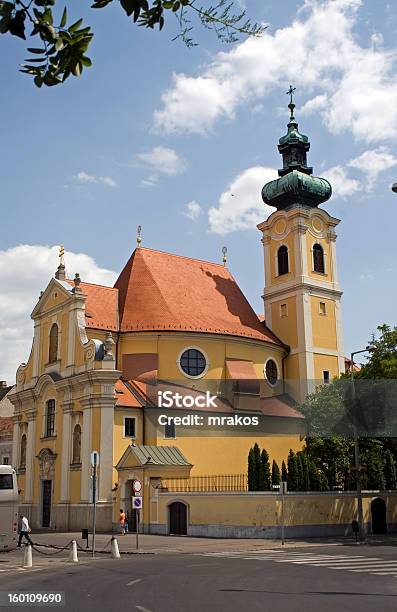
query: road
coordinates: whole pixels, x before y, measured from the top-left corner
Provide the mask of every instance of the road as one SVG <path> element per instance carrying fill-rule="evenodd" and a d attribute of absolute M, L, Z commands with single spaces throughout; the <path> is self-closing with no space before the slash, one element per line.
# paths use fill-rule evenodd
<path fill-rule="evenodd" d="M 66 595 L 66 610 L 90 612 L 121 610 L 145 612 L 239 612 L 243 611 L 300 612 L 356 611 L 365 612 L 374 610 L 393 611 L 397 610 L 397 569 L 396 550 L 394 546 L 365 547 L 343 546 L 301 549 L 297 550 L 228 551 L 211 553 L 179 554 L 161 553 L 154 555 L 128 556 L 118 560 L 100 559 L 76 566 L 67 564 L 35 571 L 18 571 L 0 574 L 0 589 L 10 591 L 64 591 Z"/>

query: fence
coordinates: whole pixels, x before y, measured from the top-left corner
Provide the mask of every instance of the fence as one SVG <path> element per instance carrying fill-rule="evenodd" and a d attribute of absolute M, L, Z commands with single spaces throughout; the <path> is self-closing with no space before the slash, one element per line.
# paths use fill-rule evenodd
<path fill-rule="evenodd" d="M 248 480 L 246 474 L 224 474 L 220 475 L 212 475 L 194 476 L 189 478 L 171 479 L 162 479 L 161 489 L 172 492 L 243 492 L 248 491 Z"/>

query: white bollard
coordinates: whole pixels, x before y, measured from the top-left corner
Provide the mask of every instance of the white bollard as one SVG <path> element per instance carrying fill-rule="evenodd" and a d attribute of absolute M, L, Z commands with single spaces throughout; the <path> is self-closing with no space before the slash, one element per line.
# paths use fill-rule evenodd
<path fill-rule="evenodd" d="M 112 537 L 111 542 L 111 554 L 112 558 L 117 559 L 121 558 L 120 557 L 120 554 L 117 539 L 114 537 Z"/>
<path fill-rule="evenodd" d="M 76 563 L 78 562 L 77 547 L 77 543 L 74 539 L 72 542 L 71 550 L 70 548 L 69 561 L 72 562 Z"/>
<path fill-rule="evenodd" d="M 24 568 L 28 568 L 32 567 L 32 548 L 30 544 L 26 544 L 24 548 L 24 554 L 22 567 Z"/>

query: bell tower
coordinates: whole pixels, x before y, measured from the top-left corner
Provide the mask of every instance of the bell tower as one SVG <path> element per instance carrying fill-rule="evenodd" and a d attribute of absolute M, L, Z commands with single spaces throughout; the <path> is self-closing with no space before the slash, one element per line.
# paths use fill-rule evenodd
<path fill-rule="evenodd" d="M 279 178 L 268 183 L 262 188 L 262 201 L 278 209 L 257 227 L 263 234 L 265 273 L 264 303 L 266 324 L 291 348 L 285 363 L 284 375 L 288 392 L 300 402 L 320 384 L 327 383 L 344 371 L 344 357 L 342 341 L 341 302 L 341 292 L 338 281 L 335 243 L 336 239 L 335 228 L 340 221 L 318 207 L 332 196 L 332 187 L 326 179 L 312 176 L 313 169 L 307 165 L 307 156 L 310 146 L 308 137 L 300 133 L 294 115 L 295 106 L 292 99 L 294 89 L 290 86 L 290 115 L 287 134 L 280 139 L 278 147 L 283 159 L 283 167 L 278 172 Z"/>

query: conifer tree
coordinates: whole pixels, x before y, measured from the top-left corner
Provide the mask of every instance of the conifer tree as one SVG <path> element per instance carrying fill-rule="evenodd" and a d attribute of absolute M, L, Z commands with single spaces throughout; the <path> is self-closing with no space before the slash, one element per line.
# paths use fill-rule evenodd
<path fill-rule="evenodd" d="M 304 452 L 299 453 L 299 454 L 302 467 L 302 473 L 301 490 L 304 491 L 309 491 L 310 489 L 309 471 L 308 466 L 308 460 L 307 456 L 305 452 Z"/>
<path fill-rule="evenodd" d="M 288 482 L 288 474 L 286 465 L 284 460 L 282 461 L 281 476 L 281 481 L 284 482 Z"/>
<path fill-rule="evenodd" d="M 392 454 L 390 450 L 385 451 L 385 464 L 384 471 L 385 485 L 388 490 L 395 490 L 397 485 L 396 465 Z"/>
<path fill-rule="evenodd" d="M 298 481 L 299 478 L 297 462 L 295 453 L 290 449 L 287 462 L 288 464 L 288 491 L 297 491 L 299 482 Z"/>
<path fill-rule="evenodd" d="M 254 489 L 252 489 L 257 491 L 260 490 L 261 481 L 263 482 L 262 470 L 261 461 L 260 449 L 257 443 L 255 443 L 253 449 L 253 451 L 255 463 Z"/>
<path fill-rule="evenodd" d="M 248 455 L 248 490 L 251 491 L 255 490 L 255 470 L 256 472 L 255 459 L 254 452 L 253 448 L 251 448 Z"/>
<path fill-rule="evenodd" d="M 266 450 L 264 448 L 261 453 L 261 465 L 262 469 L 263 487 L 264 488 L 260 490 L 270 490 L 271 488 L 271 476 L 270 467 L 269 456 Z"/>
<path fill-rule="evenodd" d="M 304 489 L 304 483 L 302 459 L 301 453 L 297 453 L 295 457 L 296 464 L 297 468 L 297 490 L 299 491 L 303 491 Z"/>
<path fill-rule="evenodd" d="M 274 459 L 272 463 L 271 479 L 271 483 L 276 486 L 281 484 L 280 483 L 281 478 L 280 475 L 280 470 L 278 465 Z"/>

